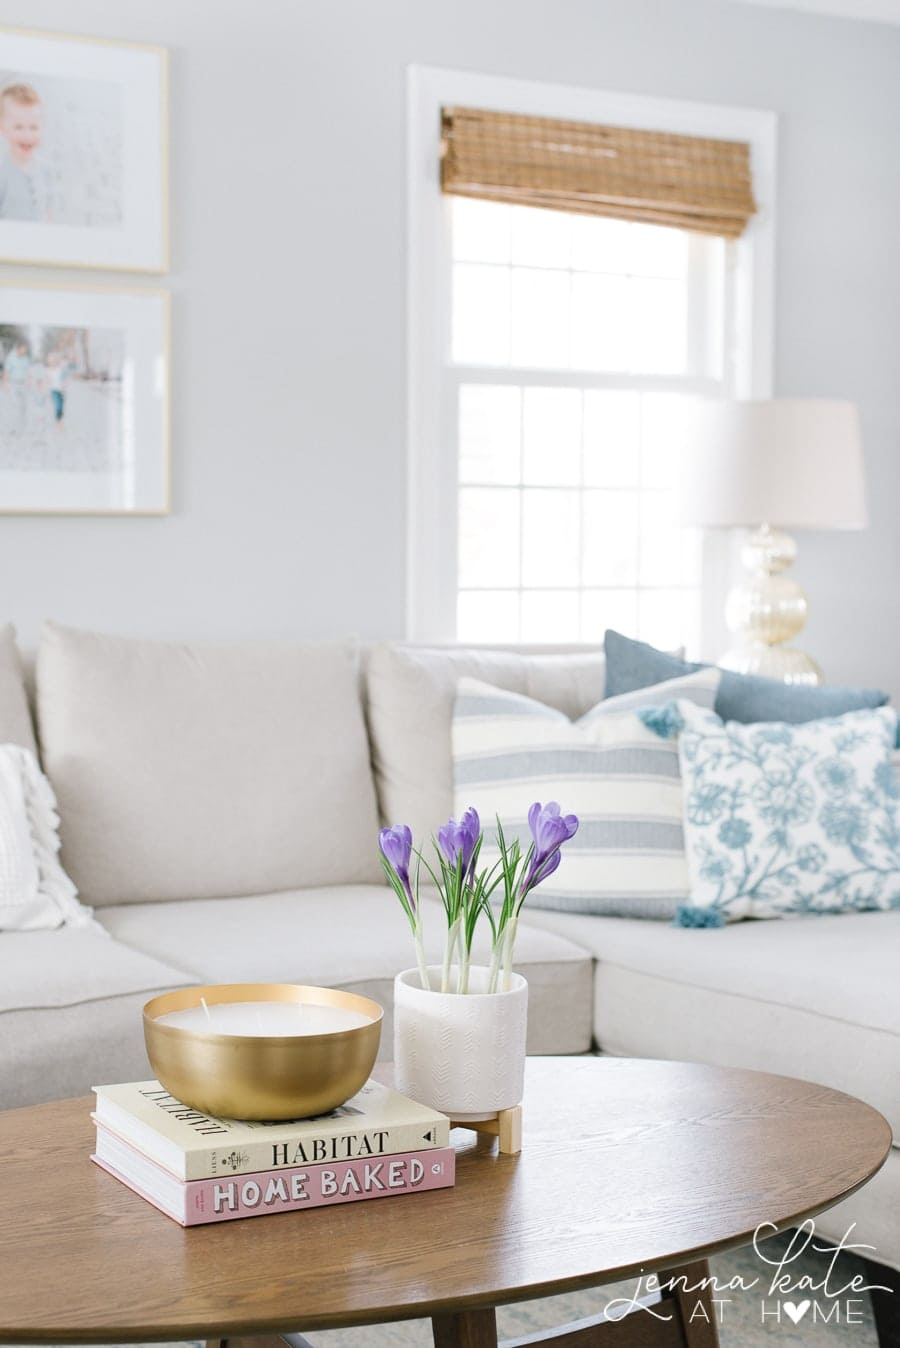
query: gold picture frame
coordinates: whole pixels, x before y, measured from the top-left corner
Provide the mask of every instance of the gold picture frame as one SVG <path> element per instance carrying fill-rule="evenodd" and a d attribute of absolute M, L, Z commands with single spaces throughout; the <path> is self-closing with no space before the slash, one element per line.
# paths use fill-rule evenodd
<path fill-rule="evenodd" d="M 113 285 L 84 286 L 74 283 L 0 279 L 0 515 L 35 516 L 164 516 L 171 513 L 171 298 L 168 290 L 156 287 L 136 288 Z M 91 365 L 90 349 L 99 345 L 101 355 Z"/>
<path fill-rule="evenodd" d="M 169 269 L 168 50 L 163 46 L 0 25 L 0 262 L 162 274 Z M 12 214 L 4 216 L 4 198 Z M 11 107 L 17 118 L 5 116 Z M 11 87 L 14 97 L 3 97 Z"/>

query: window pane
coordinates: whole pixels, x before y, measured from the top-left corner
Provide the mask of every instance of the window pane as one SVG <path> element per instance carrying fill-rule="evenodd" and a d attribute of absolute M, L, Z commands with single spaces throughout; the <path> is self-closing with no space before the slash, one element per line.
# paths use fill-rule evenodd
<path fill-rule="evenodd" d="M 519 492 L 515 489 L 492 489 L 464 488 L 460 490 L 458 552 L 458 577 L 460 587 L 516 586 L 519 582 Z"/>
<path fill-rule="evenodd" d="M 629 237 L 630 226 L 627 222 L 575 214 L 572 218 L 572 267 L 576 270 L 592 271 L 624 275 L 628 272 L 630 258 Z"/>
<path fill-rule="evenodd" d="M 688 653 L 696 652 L 699 638 L 700 602 L 699 591 L 687 590 L 660 589 L 640 591 L 638 634 L 639 638 L 655 646 L 671 650 L 683 645 Z"/>
<path fill-rule="evenodd" d="M 701 535 L 699 530 L 684 528 L 675 521 L 673 496 L 667 492 L 645 492 L 642 498 L 641 511 L 640 584 L 650 586 L 680 585 L 700 586 Z"/>
<path fill-rule="evenodd" d="M 452 358 L 459 363 L 505 365 L 509 363 L 510 301 L 510 274 L 507 268 L 463 263 L 454 265 L 453 322 Z"/>
<path fill-rule="evenodd" d="M 582 395 L 580 390 L 566 389 L 528 388 L 524 391 L 523 480 L 530 485 L 577 485 L 581 479 L 581 433 Z"/>
<path fill-rule="evenodd" d="M 605 632 L 609 627 L 631 637 L 637 636 L 637 591 L 632 589 L 619 590 L 586 590 L 582 592 L 580 640 L 593 643 L 601 643 Z"/>
<path fill-rule="evenodd" d="M 643 487 L 658 488 L 670 488 L 676 486 L 682 444 L 687 417 L 692 400 L 684 395 L 660 393 L 642 395 L 641 402 L 641 479 Z"/>
<path fill-rule="evenodd" d="M 510 207 L 501 203 L 452 196 L 452 239 L 454 260 L 462 261 L 508 263 L 510 259 Z"/>
<path fill-rule="evenodd" d="M 725 244 L 670 228 L 459 198 L 447 198 L 452 235 L 452 360 L 497 369 L 485 382 L 458 382 L 458 639 L 472 642 L 561 641 L 599 642 L 608 627 L 666 646 L 697 647 L 700 623 L 701 535 L 675 523 L 673 508 L 684 428 L 695 395 L 642 391 L 666 380 L 677 390 L 687 372 L 712 374 L 725 368 Z M 513 385 L 500 382 L 510 365 L 524 367 Z"/>
<path fill-rule="evenodd" d="M 515 206 L 511 208 L 511 247 L 513 263 L 533 267 L 566 268 L 570 266 L 571 217 L 567 213 L 544 209 Z"/>
<path fill-rule="evenodd" d="M 487 385 L 462 385 L 459 394 L 459 482 L 515 484 L 520 480 L 521 445 L 520 422 L 521 391 L 514 387 Z"/>
<path fill-rule="evenodd" d="M 629 392 L 588 390 L 584 396 L 584 481 L 586 486 L 637 486 L 639 479 L 640 407 L 639 395 Z"/>
<path fill-rule="evenodd" d="M 626 370 L 631 356 L 630 346 L 632 325 L 629 309 L 629 282 L 623 278 L 575 273 L 572 278 L 572 368 L 595 370 Z"/>
<path fill-rule="evenodd" d="M 520 640 L 519 621 L 519 595 L 517 591 L 485 591 L 479 592 L 463 591 L 458 595 L 457 614 L 457 633 L 459 641 L 490 644 L 512 642 Z"/>
<path fill-rule="evenodd" d="M 579 584 L 580 520 L 580 504 L 578 491 L 525 489 L 523 505 L 523 584 L 532 587 L 575 586 Z"/>
<path fill-rule="evenodd" d="M 686 231 L 663 226 L 636 223 L 631 226 L 629 240 L 630 249 L 629 270 L 635 276 L 684 278 L 687 272 L 689 235 Z"/>
<path fill-rule="evenodd" d="M 636 492 L 624 491 L 604 492 L 587 490 L 584 494 L 584 511 L 583 576 L 585 585 L 620 586 L 632 585 L 637 581 L 638 563 L 638 496 Z"/>
<path fill-rule="evenodd" d="M 570 278 L 567 272 L 542 271 L 534 269 L 514 268 L 512 272 L 512 294 L 511 339 L 512 363 L 516 365 L 550 368 L 565 368 L 569 360 L 570 310 Z"/>
<path fill-rule="evenodd" d="M 522 595 L 522 640 L 534 642 L 575 642 L 579 640 L 579 597 L 576 591 L 524 591 Z"/>
<path fill-rule="evenodd" d="M 682 282 L 671 280 L 638 279 L 628 281 L 628 301 L 630 310 L 632 350 L 630 368 L 639 373 L 676 374 L 685 373 L 687 365 L 687 332 L 686 287 Z"/>

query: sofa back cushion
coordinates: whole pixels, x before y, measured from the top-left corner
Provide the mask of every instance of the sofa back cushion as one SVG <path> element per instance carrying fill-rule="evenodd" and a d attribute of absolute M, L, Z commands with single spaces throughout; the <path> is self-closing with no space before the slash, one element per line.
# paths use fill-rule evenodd
<path fill-rule="evenodd" d="M 15 630 L 9 623 L 0 627 L 0 743 L 11 743 L 36 753 L 37 749 L 24 679 L 22 663 L 15 639 Z"/>
<path fill-rule="evenodd" d="M 720 670 L 706 670 L 650 688 L 598 702 L 587 714 L 573 721 L 542 703 L 468 678 L 459 680 L 452 729 L 456 819 L 472 806 L 479 811 L 486 835 L 478 865 L 494 866 L 500 857 L 495 821 L 499 816 L 508 843 L 518 837 L 524 854 L 532 842 L 528 813 L 533 802 L 557 801 L 564 814 L 575 813 L 581 824 L 564 847 L 561 865 L 528 895 L 528 909 L 546 908 L 611 916 L 671 919 L 690 895 L 682 825 L 683 803 L 676 741 L 663 739 L 653 726 L 662 708 L 674 708 L 674 697 L 711 709 L 719 686 Z"/>
<path fill-rule="evenodd" d="M 679 700 L 674 715 L 680 721 L 679 754 L 684 790 L 684 830 L 691 885 L 690 904 L 678 911 L 678 923 L 685 926 L 714 926 L 742 919 L 833 914 L 900 907 L 900 833 L 891 756 L 897 733 L 897 712 L 887 706 L 799 724 L 723 722 L 716 714 Z"/>
<path fill-rule="evenodd" d="M 87 903 L 97 904 L 218 897 L 381 879 L 376 853 L 377 814 L 360 698 L 357 653 L 351 644 L 289 645 L 270 643 L 210 646 L 124 639 L 81 632 L 50 624 L 45 627 L 37 663 L 38 715 L 44 763 L 60 804 L 63 863 Z"/>
<path fill-rule="evenodd" d="M 458 647 L 420 647 L 381 642 L 370 651 L 367 666 L 368 717 L 381 816 L 384 824 L 407 823 L 418 842 L 424 842 L 451 815 L 453 806 L 453 770 L 451 728 L 458 679 L 469 677 L 536 699 L 576 720 L 605 695 L 605 659 L 598 650 L 538 653 Z"/>
<path fill-rule="evenodd" d="M 723 670 L 715 710 L 722 720 L 744 723 L 779 722 L 797 724 L 885 705 L 889 699 L 885 692 L 873 689 L 791 684 L 778 679 Z M 710 666 L 685 660 L 609 629 L 605 635 L 605 651 L 607 662 L 607 696 L 616 696 L 692 673 Z"/>

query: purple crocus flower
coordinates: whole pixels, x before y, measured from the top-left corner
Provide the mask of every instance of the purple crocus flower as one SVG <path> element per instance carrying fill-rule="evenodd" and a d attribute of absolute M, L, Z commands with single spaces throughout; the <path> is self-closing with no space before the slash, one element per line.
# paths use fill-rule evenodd
<path fill-rule="evenodd" d="M 533 876 L 537 877 L 532 879 L 529 887 L 533 887 L 547 878 L 557 869 L 561 861 L 561 846 L 554 851 L 543 862 L 536 865 L 532 863 Z"/>
<path fill-rule="evenodd" d="M 468 807 L 458 822 L 452 818 L 438 830 L 437 838 L 440 850 L 447 864 L 455 870 L 461 857 L 461 873 L 469 879 L 468 873 L 471 867 L 476 846 L 481 833 L 481 827 L 478 813 L 474 808 Z"/>
<path fill-rule="evenodd" d="M 528 821 L 534 843 L 534 852 L 521 891 L 522 896 L 553 873 L 560 864 L 562 844 L 574 836 L 580 822 L 574 814 L 562 815 L 559 804 L 552 801 L 544 805 L 535 801 L 528 811 Z"/>
<path fill-rule="evenodd" d="M 528 813 L 528 822 L 535 845 L 536 854 L 545 858 L 556 848 L 573 836 L 579 825 L 579 819 L 573 814 L 563 816 L 558 802 L 550 801 L 543 807 L 540 802 L 534 802 Z"/>
<path fill-rule="evenodd" d="M 415 909 L 415 900 L 411 888 L 409 870 L 412 847 L 412 834 L 410 828 L 404 824 L 381 829 L 379 836 L 379 846 L 383 855 L 398 877 L 409 899 L 412 908 Z"/>

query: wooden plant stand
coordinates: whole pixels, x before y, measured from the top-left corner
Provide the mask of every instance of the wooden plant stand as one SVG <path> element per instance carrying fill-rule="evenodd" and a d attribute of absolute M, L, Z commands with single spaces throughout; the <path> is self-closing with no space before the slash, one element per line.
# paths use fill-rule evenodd
<path fill-rule="evenodd" d="M 519 1104 L 510 1108 L 501 1110 L 492 1118 L 475 1122 L 459 1122 L 451 1119 L 451 1128 L 461 1128 L 485 1135 L 499 1138 L 499 1152 L 506 1154 L 518 1154 L 522 1148 L 522 1106 Z"/>

